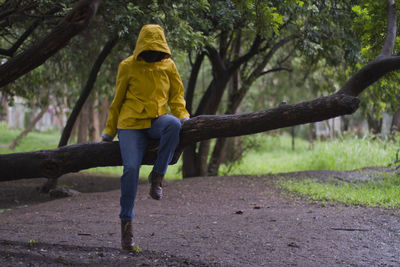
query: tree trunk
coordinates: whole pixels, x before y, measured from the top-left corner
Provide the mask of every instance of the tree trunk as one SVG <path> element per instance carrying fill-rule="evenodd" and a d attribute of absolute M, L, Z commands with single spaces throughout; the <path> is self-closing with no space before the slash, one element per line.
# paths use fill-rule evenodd
<path fill-rule="evenodd" d="M 210 140 L 205 140 L 201 142 L 200 143 L 199 145 L 198 160 L 197 162 L 199 170 L 198 176 L 207 176 L 208 172 L 208 159 L 210 148 L 211 145 Z"/>
<path fill-rule="evenodd" d="M 101 102 L 101 108 L 99 120 L 99 127 L 100 133 L 102 132 L 106 125 L 106 123 L 109 107 L 109 103 L 108 98 L 104 98 Z"/>
<path fill-rule="evenodd" d="M 50 105 L 46 105 L 46 106 L 42 108 L 40 112 L 31 120 L 27 126 L 24 131 L 21 132 L 17 137 L 13 139 L 9 146 L 9 148 L 10 150 L 14 150 L 15 148 L 24 136 L 25 136 L 34 128 L 36 124 L 43 116 L 47 111 L 49 106 Z"/>
<path fill-rule="evenodd" d="M 92 96 L 93 97 L 89 97 L 88 107 L 89 115 L 89 128 L 88 133 L 89 131 L 89 141 L 92 142 L 99 142 L 100 140 L 99 120 L 99 113 L 96 107 L 98 106 L 98 101 L 96 97 Z"/>
<path fill-rule="evenodd" d="M 188 151 L 184 151 L 184 154 L 189 153 L 189 155 L 185 156 L 184 155 L 183 178 L 202 176 L 207 176 L 207 162 L 210 145 L 209 141 L 200 142 L 198 152 L 192 148 L 188 148 Z M 225 88 L 227 83 L 226 76 L 223 75 L 221 79 L 214 78 L 203 97 L 196 111 L 197 116 L 201 114 L 214 114 L 216 113 L 224 91 L 220 88 Z"/>
<path fill-rule="evenodd" d="M 218 138 L 214 147 L 213 153 L 212 153 L 208 168 L 208 176 L 217 176 L 220 165 L 224 162 L 224 158 L 227 147 L 227 138 Z"/>
<path fill-rule="evenodd" d="M 291 141 L 292 141 L 291 143 L 292 147 L 292 151 L 295 151 L 295 127 L 293 127 L 295 126 L 291 127 L 290 134 L 291 132 Z"/>
<path fill-rule="evenodd" d="M 215 138 L 237 136 L 257 133 L 290 126 L 329 119 L 334 117 L 353 113 L 359 107 L 359 98 L 343 95 L 331 95 L 333 96 L 319 98 L 314 100 L 291 105 L 281 105 L 275 108 L 252 113 L 233 115 L 204 115 L 196 117 L 184 123 L 180 137 L 180 143 L 170 164 L 175 164 L 186 146 L 204 140 Z M 51 150 L 0 155 L 0 169 L 2 173 L 0 181 L 42 177 L 55 178 L 67 173 L 100 166 L 114 166 L 121 165 L 121 159 L 118 142 L 103 142 L 99 143 L 90 143 L 74 145 Z M 153 140 L 149 144 L 141 164 L 154 164 L 157 157 L 158 140 Z"/>
<path fill-rule="evenodd" d="M 369 129 L 369 131 L 373 134 L 377 134 L 381 133 L 382 125 L 382 119 L 376 119 L 372 116 L 369 114 L 367 114 L 367 118 Z"/>
<path fill-rule="evenodd" d="M 4 91 L 1 95 L 1 99 L 0 103 L 1 107 L 0 112 L 0 121 L 6 121 L 4 122 L 8 123 L 8 97 L 6 93 Z"/>
<path fill-rule="evenodd" d="M 77 131 L 78 129 L 78 134 L 77 143 L 83 143 L 87 142 L 88 138 L 89 122 L 89 116 L 88 107 L 88 103 L 86 102 L 83 107 L 79 116 L 79 121 Z"/>
<path fill-rule="evenodd" d="M 400 130 L 400 107 L 399 107 L 393 116 L 393 118 L 391 126 L 391 132 L 395 132 L 395 131 L 399 132 Z"/>
<path fill-rule="evenodd" d="M 309 132 L 308 136 L 309 140 L 310 149 L 313 149 L 314 148 L 315 132 L 315 123 L 310 123 L 309 126 Z"/>
<path fill-rule="evenodd" d="M 12 58 L 0 66 L 0 87 L 3 87 L 39 66 L 43 64 L 46 60 L 68 44 L 72 37 L 73 37 L 85 29 L 89 22 L 96 12 L 100 0 L 80 0 L 75 6 L 45 38 L 32 46 L 20 54 Z"/>

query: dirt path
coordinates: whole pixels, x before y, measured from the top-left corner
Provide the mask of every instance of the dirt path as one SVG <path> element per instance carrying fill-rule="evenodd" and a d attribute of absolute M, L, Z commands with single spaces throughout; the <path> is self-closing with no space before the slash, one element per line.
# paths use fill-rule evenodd
<path fill-rule="evenodd" d="M 136 216 L 134 225 L 136 241 L 142 249 L 142 253 L 127 253 L 119 250 L 119 200 L 118 179 L 113 179 L 77 174 L 64 177 L 59 183 L 76 187 L 85 193 L 71 198 L 48 201 L 48 196 L 37 197 L 35 189 L 42 181 L 22 181 L 2 183 L 0 187 L 0 209 L 13 208 L 0 214 L 0 266 L 14 266 L 18 264 L 35 266 L 96 265 L 116 266 L 124 264 L 146 266 L 320 266 L 352 265 L 359 266 L 375 266 L 379 265 L 400 266 L 400 210 L 387 210 L 375 208 L 349 207 L 340 204 L 322 205 L 304 200 L 285 197 L 280 190 L 273 185 L 278 176 L 253 177 L 249 176 L 221 177 L 211 177 L 169 182 L 165 188 L 166 197 L 161 201 L 154 201 L 147 196 L 148 184 L 140 184 L 135 210 Z M 15 188 L 23 188 L 24 193 L 16 193 Z M 319 173 L 325 177 L 327 173 Z"/>

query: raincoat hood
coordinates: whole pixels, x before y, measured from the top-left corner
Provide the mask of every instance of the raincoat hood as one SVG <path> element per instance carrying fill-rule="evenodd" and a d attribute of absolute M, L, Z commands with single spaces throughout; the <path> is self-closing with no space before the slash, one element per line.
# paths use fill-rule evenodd
<path fill-rule="evenodd" d="M 166 40 L 166 38 L 163 29 L 159 25 L 153 24 L 149 24 L 143 26 L 139 34 L 133 54 L 133 57 L 137 60 L 140 53 L 147 50 L 159 51 L 167 54 L 166 58 L 171 57 L 171 52 Z"/>

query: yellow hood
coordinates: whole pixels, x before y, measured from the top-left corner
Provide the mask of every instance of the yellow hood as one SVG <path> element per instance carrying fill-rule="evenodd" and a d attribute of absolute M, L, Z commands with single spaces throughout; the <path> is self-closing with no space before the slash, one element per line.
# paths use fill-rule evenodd
<path fill-rule="evenodd" d="M 139 34 L 133 54 L 133 57 L 137 60 L 138 55 L 142 52 L 146 50 L 150 50 L 163 52 L 167 54 L 167 58 L 171 56 L 171 52 L 167 43 L 163 29 L 159 25 L 153 24 L 149 24 L 143 26 Z"/>

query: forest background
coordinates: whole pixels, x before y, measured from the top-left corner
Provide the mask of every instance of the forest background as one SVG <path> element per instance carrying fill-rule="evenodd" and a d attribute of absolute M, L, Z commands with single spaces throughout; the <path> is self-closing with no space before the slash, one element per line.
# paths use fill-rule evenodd
<path fill-rule="evenodd" d="M 338 90 L 347 78 L 379 54 L 386 34 L 387 10 L 386 1 L 286 1 L 144 1 L 139 4 L 128 1 L 102 1 L 95 16 L 85 30 L 45 63 L 17 80 L 1 89 L 2 120 L 11 121 L 10 107 L 23 103 L 25 110 L 22 114 L 26 135 L 46 112 L 53 122 L 57 120 L 60 128 L 55 131 L 65 130 L 65 126 L 83 92 L 90 93 L 71 130 L 71 138 L 66 139 L 71 143 L 94 142 L 99 141 L 113 92 L 118 63 L 132 53 L 138 33 L 142 25 L 149 23 L 159 23 L 164 29 L 186 89 L 187 107 L 192 116 L 207 114 L 228 114 L 249 112 L 279 106 L 282 102 L 294 103 L 329 94 Z M 398 87 L 398 73 L 392 73 L 370 87 L 361 96 L 361 109 L 355 115 L 342 117 L 339 123 L 326 123 L 328 131 L 324 135 L 315 124 L 268 133 L 270 135 L 278 135 L 286 131 L 292 136 L 291 146 L 293 150 L 295 135 L 307 140 L 311 149 L 317 136 L 329 137 L 349 135 L 361 137 L 371 134 L 373 138 L 381 138 L 382 129 L 385 137 L 395 141 L 400 122 L 400 115 Z M 2 1 L 0 53 L 3 64 L 25 50 L 48 33 L 71 10 L 74 1 L 28 1 Z M 221 164 L 225 163 L 224 173 L 248 151 L 260 147 L 259 137 L 251 138 L 233 138 L 199 142 L 188 147 L 183 154 L 182 177 L 217 175 L 221 170 Z M 12 150 L 19 142 L 18 138 L 10 144 Z M 394 49 L 398 50 L 397 38 Z"/>

